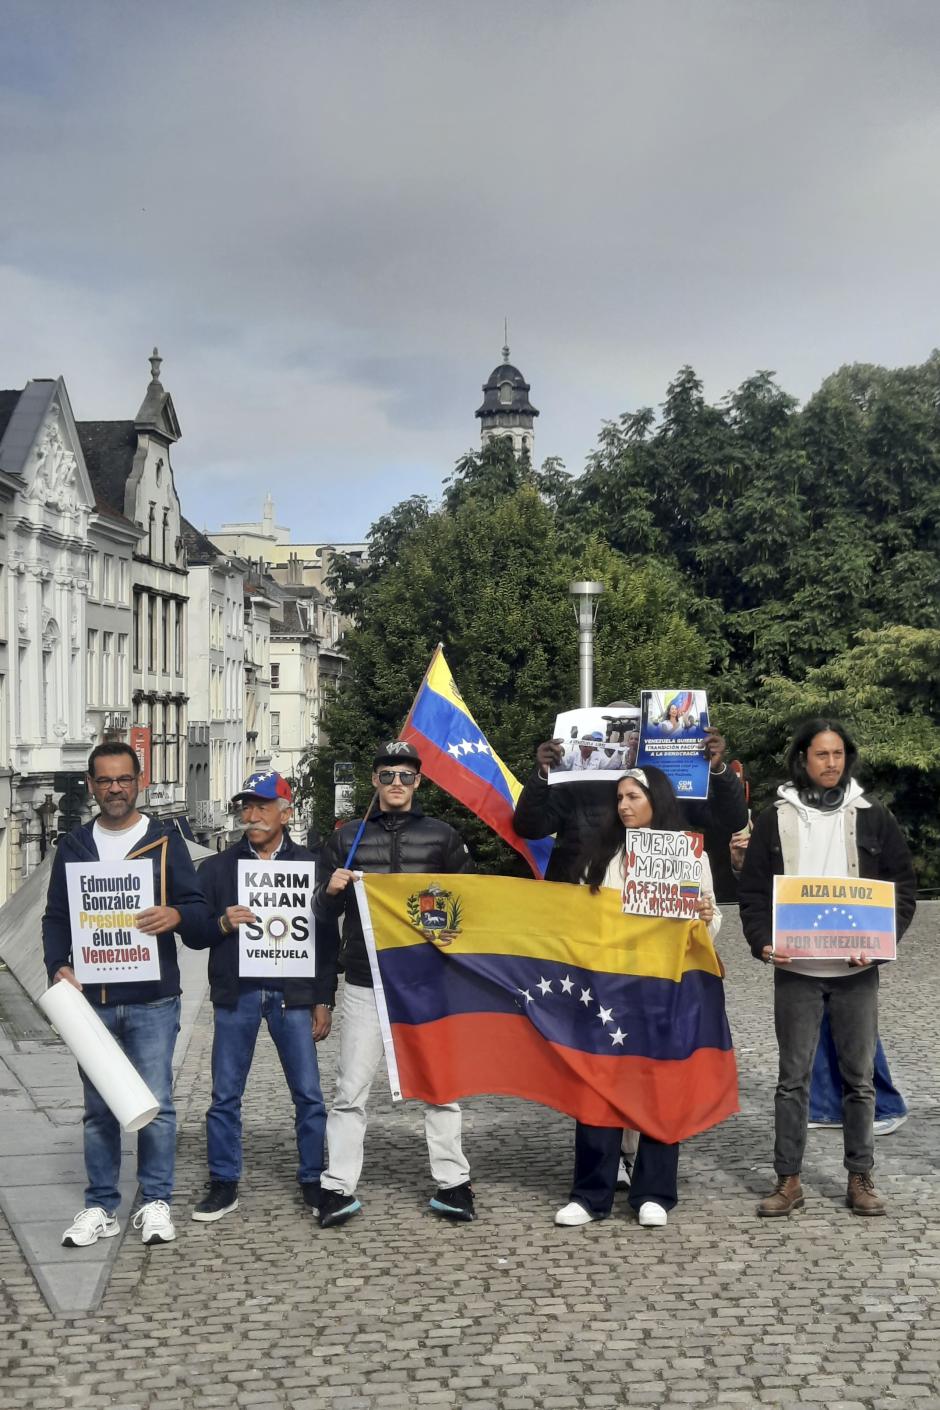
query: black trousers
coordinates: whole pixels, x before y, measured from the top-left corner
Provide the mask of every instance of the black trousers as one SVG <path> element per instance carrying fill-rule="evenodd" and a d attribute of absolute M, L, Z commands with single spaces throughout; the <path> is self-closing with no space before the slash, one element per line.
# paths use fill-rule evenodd
<path fill-rule="evenodd" d="M 576 1126 L 574 1179 L 570 1199 L 579 1203 L 598 1219 L 608 1216 L 613 1204 L 620 1153 L 622 1130 L 618 1127 L 595 1127 L 578 1122 Z M 679 1145 L 660 1142 L 641 1134 L 629 1194 L 629 1203 L 636 1211 L 645 1201 L 653 1201 L 669 1211 L 677 1204 L 677 1176 Z"/>

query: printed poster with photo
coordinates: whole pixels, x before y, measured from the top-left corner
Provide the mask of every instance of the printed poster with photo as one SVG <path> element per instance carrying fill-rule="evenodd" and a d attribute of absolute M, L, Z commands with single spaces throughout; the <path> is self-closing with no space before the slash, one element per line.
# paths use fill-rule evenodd
<path fill-rule="evenodd" d="M 286 978 L 315 976 L 315 928 L 312 910 L 312 897 L 315 884 L 315 862 L 275 860 L 238 860 L 238 904 L 252 911 L 257 921 L 239 926 L 239 975 L 243 978 Z"/>
<path fill-rule="evenodd" d="M 79 983 L 112 984 L 159 980 L 160 968 L 157 938 L 137 930 L 135 924 L 138 913 L 155 905 L 153 864 L 150 860 L 114 861 L 67 862 L 65 866 L 72 944 L 72 968 Z"/>
<path fill-rule="evenodd" d="M 707 799 L 710 773 L 708 761 L 703 752 L 709 720 L 706 692 L 690 689 L 645 690 L 641 694 L 641 711 L 640 734 L 636 762 L 636 767 L 655 766 L 667 774 L 678 799 Z"/>
<path fill-rule="evenodd" d="M 597 781 L 609 782 L 633 765 L 638 739 L 639 714 L 636 710 L 607 706 L 575 709 L 560 713 L 556 718 L 553 738 L 561 742 L 564 751 L 561 763 L 549 771 L 548 784 Z"/>
<path fill-rule="evenodd" d="M 895 888 L 894 883 L 855 877 L 775 876 L 773 900 L 773 953 L 793 959 L 823 960 L 830 961 L 861 954 L 872 960 L 894 960 L 896 956 Z"/>
<path fill-rule="evenodd" d="M 701 895 L 703 843 L 702 834 L 644 828 L 627 830 L 624 859 L 623 911 L 628 914 L 680 919 L 694 919 L 698 916 L 697 905 Z"/>

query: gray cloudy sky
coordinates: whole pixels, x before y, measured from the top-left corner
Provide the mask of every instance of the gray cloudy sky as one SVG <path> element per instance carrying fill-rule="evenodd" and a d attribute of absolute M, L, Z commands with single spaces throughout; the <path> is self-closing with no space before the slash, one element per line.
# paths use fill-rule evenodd
<path fill-rule="evenodd" d="M 0 48 L 0 387 L 63 373 L 79 420 L 131 417 L 143 395 L 154 341 L 185 432 L 173 458 L 184 511 L 199 526 L 258 515 L 267 488 L 296 538 L 356 539 L 390 506 L 415 491 L 436 496 L 456 457 L 477 443 L 480 385 L 499 358 L 504 313 L 509 315 L 512 356 L 532 384 L 538 459 L 556 453 L 578 474 L 603 419 L 660 400 L 679 366 L 691 362 L 715 399 L 762 366 L 802 398 L 843 361 L 919 362 L 940 342 L 940 181 L 940 7 L 934 1 L 658 0 L 223 0 L 5 0 Z"/>

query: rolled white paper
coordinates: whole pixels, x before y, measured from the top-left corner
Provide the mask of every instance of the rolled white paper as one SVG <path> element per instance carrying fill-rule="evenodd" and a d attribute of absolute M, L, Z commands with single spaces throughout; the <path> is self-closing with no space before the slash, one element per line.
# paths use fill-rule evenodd
<path fill-rule="evenodd" d="M 60 980 L 38 997 L 38 1006 L 58 1032 L 89 1079 L 125 1130 L 133 1132 L 148 1124 L 159 1112 L 158 1101 L 82 993 L 70 983 Z"/>

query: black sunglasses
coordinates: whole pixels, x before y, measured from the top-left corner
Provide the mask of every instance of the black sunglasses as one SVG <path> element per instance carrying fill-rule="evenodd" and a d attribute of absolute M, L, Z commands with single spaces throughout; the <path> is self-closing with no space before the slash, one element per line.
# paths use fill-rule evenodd
<path fill-rule="evenodd" d="M 416 771 L 407 769 L 382 769 L 377 772 L 378 781 L 384 786 L 388 786 L 394 783 L 397 778 L 405 786 L 412 786 L 417 776 Z"/>

